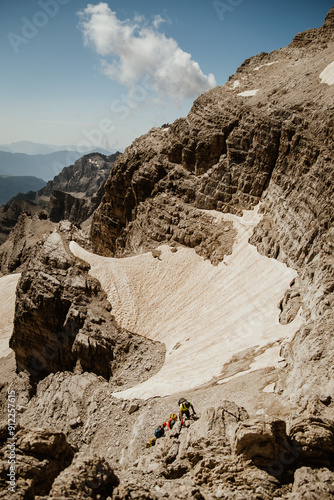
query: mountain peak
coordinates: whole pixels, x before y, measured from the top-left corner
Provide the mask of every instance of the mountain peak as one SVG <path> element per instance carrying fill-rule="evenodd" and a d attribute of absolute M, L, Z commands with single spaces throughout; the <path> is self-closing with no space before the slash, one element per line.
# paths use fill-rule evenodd
<path fill-rule="evenodd" d="M 327 43 L 334 35 L 334 6 L 328 13 L 323 24 L 320 28 L 312 28 L 302 32 L 298 33 L 293 39 L 290 46 L 299 47 L 303 47 L 307 46 L 311 43 L 315 42 L 319 42 L 322 44 Z"/>
<path fill-rule="evenodd" d="M 323 27 L 324 28 L 328 29 L 329 27 L 332 31 L 334 28 L 334 6 L 327 14 L 324 22 Z"/>

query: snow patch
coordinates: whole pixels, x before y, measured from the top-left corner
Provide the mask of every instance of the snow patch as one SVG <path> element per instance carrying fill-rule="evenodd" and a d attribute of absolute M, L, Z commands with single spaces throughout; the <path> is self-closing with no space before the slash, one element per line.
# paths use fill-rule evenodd
<path fill-rule="evenodd" d="M 251 96 L 255 96 L 260 89 L 252 89 L 254 90 L 250 90 L 242 92 L 237 94 L 239 96 L 246 97 Z"/>
<path fill-rule="evenodd" d="M 233 83 L 232 88 L 234 88 L 234 89 L 240 86 L 240 82 L 239 80 L 235 80 Z"/>
<path fill-rule="evenodd" d="M 257 210 L 245 211 L 243 217 L 211 211 L 204 211 L 215 217 L 216 223 L 220 220 L 232 221 L 237 233 L 232 254 L 228 256 L 217 267 L 197 255 L 193 249 L 181 247 L 174 253 L 168 245 L 160 245 L 160 259 L 155 259 L 151 252 L 123 259 L 102 257 L 88 252 L 74 242 L 70 243 L 71 252 L 91 265 L 90 274 L 99 280 L 112 306 L 112 313 L 121 327 L 166 344 L 166 360 L 160 371 L 143 383 L 114 395 L 121 398 L 147 398 L 166 395 L 195 388 L 221 375 L 222 368 L 232 357 L 246 349 L 259 348 L 258 355 L 250 366 L 245 360 L 245 373 L 248 369 L 252 371 L 276 362 L 279 354 L 278 349 L 262 349 L 284 338 L 291 338 L 302 324 L 302 319 L 298 317 L 286 326 L 279 323 L 279 303 L 290 283 L 298 274 L 282 263 L 259 254 L 254 246 L 247 241 L 262 217 Z M 178 343 L 178 349 L 172 349 Z"/>
<path fill-rule="evenodd" d="M 15 308 L 16 289 L 18 281 L 21 275 L 19 274 L 13 274 L 0 278 L 0 315 L 1 319 L 0 328 L 0 358 L 8 356 L 12 351 L 9 347 L 9 342 L 13 329 L 14 314 Z"/>
<path fill-rule="evenodd" d="M 267 63 L 254 68 L 254 71 L 257 71 L 263 67 L 267 66 L 271 66 L 271 65 L 279 63 L 277 62 L 279 61 L 275 61 L 273 62 Z"/>
<path fill-rule="evenodd" d="M 334 83 L 334 61 L 328 65 L 320 74 L 319 77 L 322 83 L 325 83 L 329 85 L 333 85 Z"/>
<path fill-rule="evenodd" d="M 268 393 L 274 393 L 275 389 L 275 387 L 276 383 L 274 383 L 276 382 L 272 383 L 266 386 L 263 390 L 263 392 Z"/>

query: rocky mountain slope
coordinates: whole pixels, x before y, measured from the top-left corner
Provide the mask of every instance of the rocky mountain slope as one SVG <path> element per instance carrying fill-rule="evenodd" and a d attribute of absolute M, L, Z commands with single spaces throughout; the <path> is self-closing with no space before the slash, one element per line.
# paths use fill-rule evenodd
<path fill-rule="evenodd" d="M 333 170 L 334 95 L 333 91 L 334 9 L 330 10 L 322 28 L 298 34 L 288 48 L 247 59 L 226 84 L 197 98 L 188 116 L 138 138 L 114 163 L 100 204 L 91 220 L 90 237 L 69 221 L 58 220 L 79 216 L 70 198 L 55 209 L 54 222 L 42 215 L 22 216 L 7 242 L 20 242 L 22 256 L 7 269 L 20 271 L 10 345 L 15 354 L 1 358 L 0 373 L 2 426 L 0 430 L 0 498 L 7 498 L 10 453 L 6 410 L 9 394 L 14 394 L 17 413 L 16 445 L 17 479 L 14 498 L 141 499 L 180 498 L 253 500 L 326 499 L 334 497 L 333 274 Z M 145 447 L 155 428 L 176 411 L 180 395 L 192 400 L 198 417 L 179 422 L 150 448 Z M 71 195 L 72 181 L 66 172 L 60 182 Z M 98 256 L 82 249 L 91 246 Z"/>
<path fill-rule="evenodd" d="M 48 182 L 45 187 L 36 192 L 30 192 L 25 195 L 18 195 L 0 208 L 0 241 L 2 245 L 0 251 L 0 271 L 4 274 L 12 272 L 25 262 L 31 248 L 45 231 L 52 226 L 51 222 L 58 222 L 65 219 L 72 221 L 79 225 L 89 218 L 100 203 L 103 192 L 103 188 L 113 164 L 119 153 L 106 157 L 98 152 L 83 156 L 75 164 L 64 168 L 59 175 L 55 176 L 53 180 Z"/>
<path fill-rule="evenodd" d="M 109 175 L 112 166 L 118 155 L 117 153 L 108 157 L 98 153 L 92 153 L 81 158 L 75 162 L 75 164 L 64 168 L 53 180 L 49 181 L 45 187 L 37 193 L 36 198 L 37 202 L 40 203 L 49 200 L 49 218 L 56 222 L 66 219 L 74 222 L 80 224 L 90 216 L 100 203 L 103 191 L 104 184 Z"/>
<path fill-rule="evenodd" d="M 334 246 L 333 219 L 333 165 L 334 105 L 333 84 L 323 83 L 321 75 L 333 61 L 334 10 L 330 10 L 322 28 L 297 35 L 289 47 L 267 54 L 263 53 L 244 62 L 224 87 L 213 89 L 197 99 L 187 117 L 176 121 L 171 126 L 153 130 L 133 143 L 118 160 L 107 182 L 102 203 L 93 216 L 91 235 L 95 251 L 103 255 L 127 255 L 137 251 L 148 242 L 151 247 L 175 241 L 196 249 L 206 235 L 201 232 L 200 225 L 205 226 L 204 215 L 197 209 L 196 228 L 187 216 L 197 208 L 239 214 L 261 202 L 260 210 L 264 215 L 250 240 L 262 254 L 280 260 L 298 271 L 299 277 L 287 301 L 301 296 L 306 323 L 285 353 L 289 364 L 282 390 L 290 397 L 297 398 L 309 395 L 313 390 L 333 394 L 332 336 L 334 288 L 333 251 Z M 186 212 L 185 223 L 179 217 Z"/>
<path fill-rule="evenodd" d="M 0 205 L 2 205 L 8 201 L 12 198 L 18 193 L 26 192 L 31 191 L 36 191 L 40 189 L 46 185 L 45 180 L 30 176 L 6 176 L 0 175 Z"/>

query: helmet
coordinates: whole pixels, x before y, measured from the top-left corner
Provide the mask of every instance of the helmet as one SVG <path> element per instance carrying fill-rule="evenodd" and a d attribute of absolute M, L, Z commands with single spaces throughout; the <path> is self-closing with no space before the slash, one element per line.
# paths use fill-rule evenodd
<path fill-rule="evenodd" d="M 185 401 L 185 405 L 188 409 L 190 407 L 190 403 L 187 401 L 186 403 Z"/>

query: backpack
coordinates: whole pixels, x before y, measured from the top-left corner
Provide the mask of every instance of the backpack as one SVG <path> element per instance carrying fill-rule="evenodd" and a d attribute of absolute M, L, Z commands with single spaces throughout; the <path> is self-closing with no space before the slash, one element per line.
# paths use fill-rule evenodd
<path fill-rule="evenodd" d="M 181 404 L 186 402 L 187 400 L 184 398 L 180 398 L 178 402 L 179 407 Z"/>
<path fill-rule="evenodd" d="M 156 438 L 160 438 L 160 437 L 164 436 L 164 427 L 162 426 L 158 426 L 158 427 L 155 431 L 155 436 Z"/>
<path fill-rule="evenodd" d="M 148 442 L 147 441 L 146 448 L 154 446 L 156 443 L 156 438 L 151 438 Z"/>

